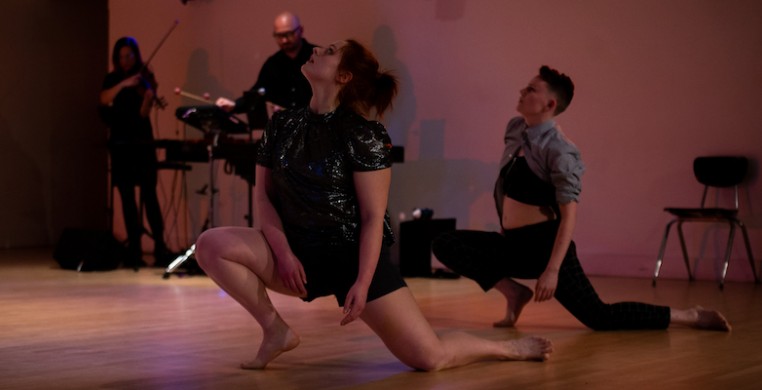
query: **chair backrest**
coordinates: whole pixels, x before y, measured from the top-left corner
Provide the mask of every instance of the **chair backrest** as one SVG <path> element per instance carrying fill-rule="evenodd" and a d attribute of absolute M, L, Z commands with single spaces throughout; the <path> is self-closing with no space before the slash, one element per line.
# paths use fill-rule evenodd
<path fill-rule="evenodd" d="M 696 179 L 702 184 L 715 187 L 730 187 L 740 184 L 746 176 L 748 165 L 748 161 L 746 157 L 736 156 L 706 156 L 702 157 L 698 157 L 694 160 L 693 167 Z"/>
<path fill-rule="evenodd" d="M 748 158 L 741 156 L 702 156 L 695 159 L 693 164 L 693 168 L 696 179 L 705 186 L 701 204 L 704 208 L 708 187 L 735 187 L 735 208 L 738 209 L 738 186 L 744 179 L 746 175 L 748 167 Z"/>

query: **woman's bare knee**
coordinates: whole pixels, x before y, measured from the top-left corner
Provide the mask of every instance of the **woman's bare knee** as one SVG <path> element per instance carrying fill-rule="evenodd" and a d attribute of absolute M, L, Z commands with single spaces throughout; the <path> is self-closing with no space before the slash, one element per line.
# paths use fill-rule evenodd
<path fill-rule="evenodd" d="M 225 262 L 234 262 L 247 267 L 256 274 L 264 271 L 268 264 L 260 262 L 269 258 L 267 254 L 266 242 L 256 230 L 247 228 L 231 227 L 220 227 L 207 230 L 200 235 L 196 242 L 196 258 L 200 266 L 207 272 Z"/>
<path fill-rule="evenodd" d="M 225 246 L 220 244 L 225 240 L 226 234 L 222 227 L 203 231 L 196 241 L 195 257 L 200 266 L 204 268 L 211 266 L 216 261 L 223 256 L 222 252 Z"/>
<path fill-rule="evenodd" d="M 407 365 L 417 370 L 429 372 L 441 370 L 447 366 L 447 358 L 444 351 L 421 351 L 413 356 L 399 359 Z"/>
<path fill-rule="evenodd" d="M 414 369 L 427 372 L 440 370 L 448 366 L 448 357 L 444 350 L 440 347 L 433 346 L 429 347 L 423 346 L 414 342 L 412 343 L 392 345 L 385 343 L 390 351 L 404 364 Z"/>
<path fill-rule="evenodd" d="M 425 371 L 436 371 L 447 367 L 450 360 L 448 352 L 419 309 L 409 289 L 401 288 L 368 303 L 362 316 L 363 321 L 379 336 L 390 351 L 404 364 L 418 370 Z"/>

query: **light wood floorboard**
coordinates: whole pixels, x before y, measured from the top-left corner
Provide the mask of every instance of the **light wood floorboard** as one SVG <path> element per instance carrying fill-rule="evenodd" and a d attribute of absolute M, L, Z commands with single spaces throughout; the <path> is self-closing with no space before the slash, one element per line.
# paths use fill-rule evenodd
<path fill-rule="evenodd" d="M 730 334 L 673 327 L 667 331 L 593 332 L 583 327 L 555 301 L 528 305 L 515 329 L 495 329 L 489 324 L 503 316 L 504 302 L 495 291 L 485 294 L 470 280 L 408 279 L 409 286 L 434 328 L 441 333 L 461 330 L 495 340 L 536 334 L 552 339 L 556 351 L 548 362 L 488 362 L 436 373 L 415 372 L 397 361 L 367 327 L 359 322 L 339 328 L 341 313 L 332 296 L 309 303 L 272 293 L 275 306 L 302 338 L 300 347 L 277 358 L 264 372 L 237 369 L 239 362 L 252 358 L 262 334 L 257 324 L 232 300 L 204 276 L 161 278 L 161 269 L 123 270 L 95 273 L 80 273 L 59 269 L 48 250 L 0 250 L 0 389 L 389 389 L 683 389 L 762 389 L 762 286 L 746 283 L 728 283 L 722 292 L 715 283 L 664 279 L 653 289 L 649 280 L 624 278 L 591 278 L 604 301 L 636 300 L 685 308 L 698 304 L 723 310 L 735 328 Z"/>

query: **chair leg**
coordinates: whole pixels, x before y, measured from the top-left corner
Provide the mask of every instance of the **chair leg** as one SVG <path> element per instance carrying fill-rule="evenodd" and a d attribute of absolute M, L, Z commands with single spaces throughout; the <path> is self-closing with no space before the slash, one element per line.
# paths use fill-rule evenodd
<path fill-rule="evenodd" d="M 667 242 L 671 227 L 678 220 L 676 219 L 671 221 L 667 224 L 657 259 L 656 265 L 652 281 L 652 286 L 656 286 L 656 281 L 659 275 L 660 269 L 662 265 L 665 251 Z"/>
<path fill-rule="evenodd" d="M 756 270 L 755 262 L 752 253 L 749 239 L 747 230 L 744 224 L 739 220 L 734 221 L 741 229 L 745 244 L 747 252 L 747 256 L 750 263 L 756 285 L 760 283 L 760 277 Z"/>
<path fill-rule="evenodd" d="M 719 288 L 722 290 L 724 287 L 724 283 L 727 271 L 732 250 L 733 243 L 735 231 L 735 224 L 731 221 L 729 221 L 730 230 L 729 233 L 727 246 L 726 250 L 725 257 L 721 272 L 721 278 L 719 284 Z"/>
<path fill-rule="evenodd" d="M 681 219 L 677 226 L 678 233 L 679 237 L 684 261 L 689 277 L 689 281 L 694 281 L 694 276 L 691 270 L 689 256 L 688 256 L 682 228 L 683 221 Z"/>

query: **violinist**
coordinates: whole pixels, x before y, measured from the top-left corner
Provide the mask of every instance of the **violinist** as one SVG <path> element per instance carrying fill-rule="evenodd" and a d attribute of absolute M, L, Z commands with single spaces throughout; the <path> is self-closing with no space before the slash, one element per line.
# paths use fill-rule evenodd
<path fill-rule="evenodd" d="M 149 115 L 156 99 L 157 82 L 154 76 L 143 63 L 137 41 L 130 37 L 122 37 L 115 43 L 112 55 L 113 70 L 106 75 L 100 96 L 101 115 L 110 129 L 109 143 L 112 185 L 118 189 L 121 199 L 123 216 L 128 238 L 129 260 L 123 265 L 132 269 L 147 265 L 142 259 L 141 237 L 144 231 L 142 214 L 140 215 L 135 193 L 135 187 L 140 187 L 140 200 L 144 206 L 154 242 L 155 266 L 166 266 L 173 256 L 167 249 L 164 239 L 164 225 L 156 191 L 157 181 L 157 160 L 153 142 L 153 132 Z"/>

